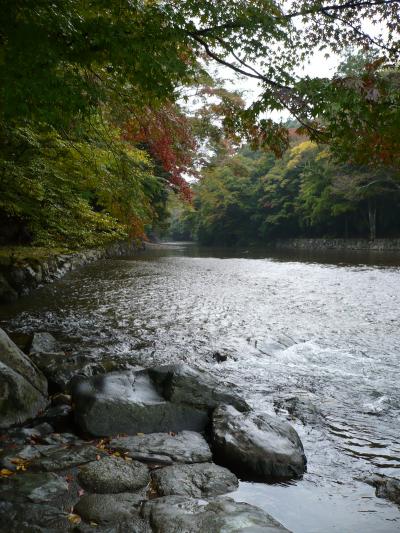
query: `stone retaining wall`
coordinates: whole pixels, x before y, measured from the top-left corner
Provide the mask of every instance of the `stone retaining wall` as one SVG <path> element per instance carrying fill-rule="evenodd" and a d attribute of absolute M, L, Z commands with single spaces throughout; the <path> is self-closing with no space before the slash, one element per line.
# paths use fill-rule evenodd
<path fill-rule="evenodd" d="M 305 238 L 301 239 L 283 239 L 275 241 L 274 246 L 278 249 L 293 249 L 316 250 L 325 250 L 329 249 L 344 250 L 359 250 L 382 251 L 400 251 L 400 239 L 377 239 L 373 241 L 366 239 L 338 239 L 310 238 L 308 239 Z"/>
<path fill-rule="evenodd" d="M 9 303 L 16 300 L 18 297 L 26 295 L 44 284 L 50 283 L 62 277 L 67 273 L 89 263 L 103 258 L 112 257 L 128 256 L 138 251 L 144 245 L 131 241 L 124 241 L 122 242 L 116 242 L 102 249 L 92 249 L 68 254 L 54 255 L 42 261 L 32 260 L 28 260 L 23 264 L 4 266 L 1 267 L 0 276 L 0 304 Z"/>

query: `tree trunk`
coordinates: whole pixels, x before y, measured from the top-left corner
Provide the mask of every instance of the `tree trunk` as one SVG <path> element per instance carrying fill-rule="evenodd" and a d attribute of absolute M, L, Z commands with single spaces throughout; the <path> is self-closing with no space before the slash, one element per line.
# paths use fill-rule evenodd
<path fill-rule="evenodd" d="M 370 240 L 373 241 L 376 239 L 376 203 L 369 199 L 368 204 L 368 214 L 369 222 L 370 236 Z"/>

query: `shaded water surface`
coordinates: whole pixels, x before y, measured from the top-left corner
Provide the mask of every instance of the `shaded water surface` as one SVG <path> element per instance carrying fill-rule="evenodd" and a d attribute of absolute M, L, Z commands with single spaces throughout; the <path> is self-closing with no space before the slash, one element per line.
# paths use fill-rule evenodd
<path fill-rule="evenodd" d="M 1 325 L 10 332 L 50 331 L 72 351 L 96 358 L 103 354 L 113 357 L 134 356 L 137 363 L 146 366 L 161 362 L 182 361 L 208 369 L 223 380 L 235 383 L 255 409 L 278 414 L 291 420 L 302 438 L 308 460 L 308 472 L 302 480 L 290 485 L 241 484 L 234 498 L 259 505 L 296 533 L 342 532 L 381 533 L 400 531 L 400 511 L 398 507 L 374 496 L 374 490 L 359 479 L 376 472 L 400 477 L 400 315 L 400 257 L 394 254 L 328 253 L 277 254 L 264 251 L 201 249 L 189 244 L 150 246 L 148 251 L 133 259 L 105 260 L 88 266 L 0 311 Z M 227 362 L 216 364 L 212 356 L 215 351 L 229 355 Z"/>

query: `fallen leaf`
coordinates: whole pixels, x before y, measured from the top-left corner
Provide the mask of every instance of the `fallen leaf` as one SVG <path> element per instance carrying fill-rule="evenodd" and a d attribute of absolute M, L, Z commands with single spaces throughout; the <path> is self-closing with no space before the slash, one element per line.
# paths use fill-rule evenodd
<path fill-rule="evenodd" d="M 0 470 L 0 477 L 4 477 L 6 478 L 11 476 L 14 475 L 14 472 L 8 469 L 4 468 Z"/>
<path fill-rule="evenodd" d="M 141 437 L 145 435 L 144 433 L 139 433 L 141 432 L 137 433 L 137 436 L 141 436 Z"/>
<path fill-rule="evenodd" d="M 72 513 L 71 512 L 68 516 L 68 519 L 71 523 L 75 524 L 79 524 L 82 520 L 80 516 L 76 514 Z"/>
<path fill-rule="evenodd" d="M 16 470 L 19 471 L 26 471 L 28 466 L 30 463 L 30 461 L 29 460 L 17 457 L 12 459 L 11 458 L 11 463 L 15 464 L 17 466 Z"/>
<path fill-rule="evenodd" d="M 96 459 L 98 462 L 101 458 L 101 456 L 100 455 L 96 455 Z"/>
<path fill-rule="evenodd" d="M 80 497 L 85 494 L 85 491 L 83 489 L 79 489 L 78 492 L 78 496 Z"/>

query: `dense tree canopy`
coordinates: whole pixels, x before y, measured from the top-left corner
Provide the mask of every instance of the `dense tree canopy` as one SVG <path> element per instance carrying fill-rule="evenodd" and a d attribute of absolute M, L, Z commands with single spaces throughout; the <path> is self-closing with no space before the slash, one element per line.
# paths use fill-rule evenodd
<path fill-rule="evenodd" d="M 205 170 L 202 178 L 194 188 L 195 196 L 194 209 L 190 207 L 184 208 L 173 219 L 174 236 L 187 239 L 189 235 L 205 244 L 244 245 L 260 243 L 267 244 L 277 238 L 304 237 L 360 237 L 373 239 L 377 236 L 398 236 L 400 232 L 400 220 L 398 216 L 400 205 L 400 179 L 399 174 L 350 164 L 337 163 L 328 148 L 297 137 L 281 159 L 276 159 L 272 153 L 254 152 L 245 146 L 235 155 L 225 155 L 214 160 Z"/>
<path fill-rule="evenodd" d="M 121 235 L 142 235 L 146 227 L 162 223 L 169 188 L 190 196 L 184 177 L 189 172 L 198 171 L 198 148 L 208 141 L 214 149 L 224 135 L 227 143 L 249 142 L 253 148 L 264 148 L 281 157 L 289 145 L 288 127 L 267 117 L 269 111 L 289 110 L 311 140 L 330 145 L 330 152 L 345 164 L 399 168 L 399 0 L 264 0 L 174 1 L 152 0 L 36 0 L 4 0 L 0 20 L 0 220 L 23 220 L 36 242 L 72 242 L 91 245 Z M 337 54 L 351 47 L 362 51 L 369 57 L 354 70 L 339 72 L 333 80 L 302 75 L 299 67 L 317 51 Z M 256 80 L 260 85 L 260 96 L 246 107 L 242 99 L 225 91 L 207 73 L 212 63 Z M 184 108 L 190 87 L 211 98 L 203 113 Z"/>

